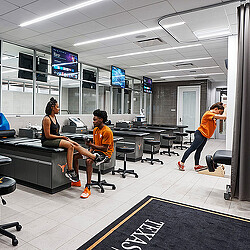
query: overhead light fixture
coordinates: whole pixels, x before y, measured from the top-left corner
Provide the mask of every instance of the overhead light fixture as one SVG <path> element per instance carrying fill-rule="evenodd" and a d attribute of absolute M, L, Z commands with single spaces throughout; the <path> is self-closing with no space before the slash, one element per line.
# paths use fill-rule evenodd
<path fill-rule="evenodd" d="M 129 66 L 133 68 L 141 67 L 152 66 L 157 65 L 170 64 L 182 62 L 197 61 L 201 60 L 205 60 L 212 59 L 212 57 L 206 57 L 202 58 L 198 58 L 190 59 L 185 59 L 173 61 L 166 61 L 164 62 L 152 63 L 139 65 Z"/>
<path fill-rule="evenodd" d="M 165 70 L 159 71 L 149 72 L 149 74 L 163 73 L 166 72 L 164 73 L 168 72 L 172 72 L 185 71 L 197 70 L 210 69 L 215 68 L 219 68 L 219 66 L 211 66 L 207 67 L 201 67 L 193 68 L 179 69 L 169 70 Z"/>
<path fill-rule="evenodd" d="M 154 50 L 146 51 L 137 52 L 124 54 L 112 56 L 107 57 L 108 59 L 115 58 L 130 56 L 145 54 L 150 53 L 162 52 L 163 51 L 175 50 L 187 48 L 200 46 L 203 44 L 192 44 L 194 45 L 189 45 L 174 47 L 167 48 Z"/>
<path fill-rule="evenodd" d="M 225 73 L 209 73 L 207 74 L 195 74 L 187 75 L 173 76 L 169 76 L 159 77 L 162 79 L 175 78 L 190 77 L 204 76 L 205 78 L 205 76 L 214 75 L 220 75 Z"/>
<path fill-rule="evenodd" d="M 23 27 L 36 23 L 61 15 L 78 9 L 86 7 L 93 4 L 98 3 L 105 0 L 90 0 L 70 7 L 54 12 L 34 19 L 20 24 L 19 26 Z"/>
<path fill-rule="evenodd" d="M 134 35 L 142 33 L 146 33 L 151 31 L 162 30 L 162 27 L 160 26 L 157 27 L 149 28 L 135 31 L 123 33 L 107 37 L 100 38 L 87 41 L 75 43 L 74 46 L 86 45 L 87 44 L 99 42 L 109 40 L 118 38 L 123 37 Z M 163 26 L 166 28 L 174 27 L 177 26 L 182 25 L 186 22 L 177 22 L 179 23 L 174 23 L 169 25 Z"/>
<path fill-rule="evenodd" d="M 202 39 L 218 37 L 224 36 L 231 35 L 231 31 L 230 31 L 229 27 L 225 28 L 224 27 L 222 28 L 216 28 L 204 30 L 200 30 L 196 31 L 193 32 L 198 39 Z"/>

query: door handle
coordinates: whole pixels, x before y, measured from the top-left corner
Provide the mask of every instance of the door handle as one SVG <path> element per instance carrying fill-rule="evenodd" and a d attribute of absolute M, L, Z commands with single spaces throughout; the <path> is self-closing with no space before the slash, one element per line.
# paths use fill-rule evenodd
<path fill-rule="evenodd" d="M 182 121 L 181 117 L 180 119 L 180 123 Z"/>

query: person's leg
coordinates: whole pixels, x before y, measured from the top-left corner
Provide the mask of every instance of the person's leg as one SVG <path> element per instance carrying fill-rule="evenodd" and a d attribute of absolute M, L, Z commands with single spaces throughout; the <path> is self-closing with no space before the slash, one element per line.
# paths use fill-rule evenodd
<path fill-rule="evenodd" d="M 74 145 L 71 143 L 65 140 L 61 140 L 59 146 L 61 148 L 67 148 L 67 162 L 68 168 L 70 171 L 74 169 L 73 168 L 72 165 L 73 161 Z"/>
<path fill-rule="evenodd" d="M 198 131 L 196 131 L 195 134 L 195 136 L 194 140 L 188 149 L 185 151 L 183 156 L 181 162 L 182 163 L 184 164 L 186 160 L 192 152 L 196 150 L 202 143 L 205 137 L 203 137 L 201 133 Z"/>
<path fill-rule="evenodd" d="M 74 146 L 75 150 L 76 150 L 82 155 L 84 155 L 89 158 L 93 160 L 95 160 L 96 156 L 90 152 L 86 149 L 82 147 L 79 145 L 78 146 Z"/>
<path fill-rule="evenodd" d="M 78 152 L 74 154 L 73 159 L 73 167 L 77 175 L 79 176 L 79 159 L 82 159 L 82 155 Z"/>
<path fill-rule="evenodd" d="M 87 160 L 86 158 L 86 168 L 87 178 L 87 182 L 86 186 L 88 186 L 90 190 L 90 187 L 87 185 L 91 183 L 91 179 L 93 170 L 93 165 L 92 167 L 93 163 L 93 160 L 88 158 Z"/>
<path fill-rule="evenodd" d="M 200 156 L 203 149 L 207 141 L 207 139 L 206 137 L 197 149 L 194 156 L 195 162 L 195 166 L 198 166 L 199 164 Z"/>

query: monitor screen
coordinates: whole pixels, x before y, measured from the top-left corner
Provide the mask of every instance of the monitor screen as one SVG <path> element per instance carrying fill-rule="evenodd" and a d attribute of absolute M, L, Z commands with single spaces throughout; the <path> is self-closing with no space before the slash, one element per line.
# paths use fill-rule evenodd
<path fill-rule="evenodd" d="M 86 80 L 96 82 L 96 76 L 94 71 L 90 71 L 90 70 L 83 69 L 83 80 Z"/>
<path fill-rule="evenodd" d="M 67 78 L 78 79 L 78 55 L 74 53 L 63 50 L 58 48 L 52 47 L 52 75 L 65 77 Z"/>
<path fill-rule="evenodd" d="M 143 92 L 146 93 L 152 93 L 152 79 L 147 77 L 143 76 Z"/>
<path fill-rule="evenodd" d="M 125 70 L 119 68 L 114 66 L 112 66 L 111 69 L 111 82 L 112 86 L 117 86 L 123 88 L 125 88 Z"/>

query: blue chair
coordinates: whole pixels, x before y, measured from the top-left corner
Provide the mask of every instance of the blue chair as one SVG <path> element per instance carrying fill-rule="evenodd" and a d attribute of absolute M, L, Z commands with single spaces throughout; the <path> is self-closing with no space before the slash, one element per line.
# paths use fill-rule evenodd
<path fill-rule="evenodd" d="M 10 130 L 10 126 L 8 121 L 2 112 L 1 114 L 0 112 L 0 130 Z"/>

